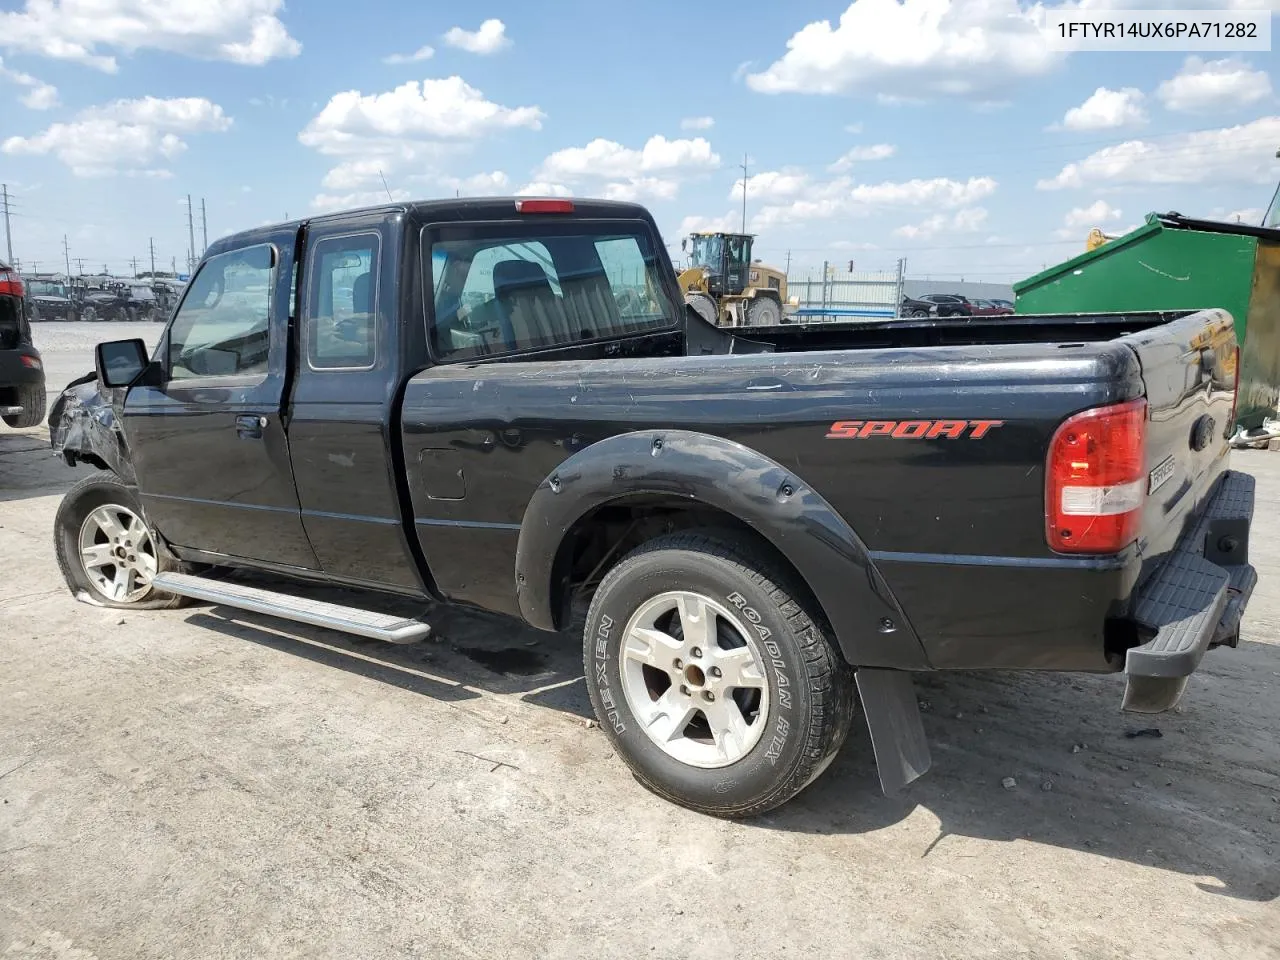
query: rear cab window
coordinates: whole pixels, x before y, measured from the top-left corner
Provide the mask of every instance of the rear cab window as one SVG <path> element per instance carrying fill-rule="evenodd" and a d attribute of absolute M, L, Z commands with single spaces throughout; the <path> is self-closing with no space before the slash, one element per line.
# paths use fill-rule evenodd
<path fill-rule="evenodd" d="M 645 224 L 628 221 L 588 221 L 547 223 L 505 223 L 426 227 L 423 232 L 423 270 L 431 275 L 434 295 L 429 325 L 431 352 L 438 363 L 505 355 L 665 330 L 675 326 L 679 315 L 661 284 L 659 249 Z"/>

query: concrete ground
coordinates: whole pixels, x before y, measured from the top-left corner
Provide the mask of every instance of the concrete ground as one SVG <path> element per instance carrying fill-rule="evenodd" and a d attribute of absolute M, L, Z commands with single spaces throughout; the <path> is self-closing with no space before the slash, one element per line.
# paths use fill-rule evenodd
<path fill-rule="evenodd" d="M 1178 712 L 1151 718 L 1121 715 L 1119 677 L 990 674 L 935 677 L 919 683 L 935 769 L 896 799 L 879 796 L 867 734 L 857 727 L 833 768 L 788 807 L 749 823 L 718 822 L 666 804 L 637 785 L 588 716 L 576 638 L 541 635 L 503 620 L 436 609 L 432 641 L 398 648 L 209 607 L 126 615 L 77 603 L 65 591 L 52 554 L 51 525 L 60 493 L 83 474 L 51 459 L 43 431 L 0 432 L 0 557 L 9 558 L 0 590 L 0 958 L 67 960 L 165 958 L 618 957 L 1119 958 L 1280 958 L 1280 454 L 1248 451 L 1232 455 L 1260 484 L 1251 555 L 1261 576 L 1239 649 L 1210 652 Z M 1162 736 L 1128 737 L 1150 727 Z"/>

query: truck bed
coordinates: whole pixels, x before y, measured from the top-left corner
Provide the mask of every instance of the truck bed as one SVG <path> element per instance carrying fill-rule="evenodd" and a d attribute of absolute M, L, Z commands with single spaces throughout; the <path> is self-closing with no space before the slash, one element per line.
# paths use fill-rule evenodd
<path fill-rule="evenodd" d="M 1128 595 L 1152 562 L 1170 550 L 1225 467 L 1225 439 L 1198 453 L 1186 447 L 1192 423 L 1207 414 L 1226 427 L 1233 385 L 1222 367 L 1205 386 L 1191 375 L 1208 328 L 1229 339 L 1231 319 L 1219 310 L 1195 313 L 906 321 L 736 331 L 778 351 L 743 355 L 482 363 L 434 367 L 412 378 L 405 392 L 401 426 L 419 543 L 432 569 L 459 572 L 438 585 L 454 598 L 515 610 L 516 598 L 509 574 L 526 509 L 535 492 L 568 458 L 611 436 L 658 427 L 725 438 L 762 454 L 807 484 L 850 524 L 910 619 L 929 663 L 937 667 L 1026 667 L 1107 671 L 1118 666 L 1098 610 Z M 1140 542 L 1121 556 L 1065 556 L 1050 549 L 1045 540 L 1045 458 L 1050 439 L 1063 420 L 1079 410 L 1145 396 L 1151 408 L 1151 468 L 1173 456 L 1178 476 L 1149 515 Z M 928 428 L 908 427 L 900 440 L 878 426 L 869 437 L 843 435 L 836 424 L 994 423 L 928 436 Z M 448 560 L 461 554 L 471 555 L 482 570 Z M 447 499 L 431 493 L 448 480 L 454 484 Z"/>

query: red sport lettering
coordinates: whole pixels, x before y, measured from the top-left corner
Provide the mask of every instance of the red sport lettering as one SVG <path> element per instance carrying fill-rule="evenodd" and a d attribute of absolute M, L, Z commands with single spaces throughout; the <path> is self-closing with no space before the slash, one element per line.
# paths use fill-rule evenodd
<path fill-rule="evenodd" d="M 830 430 L 826 436 L 829 439 L 853 439 L 857 437 L 859 431 L 863 424 L 862 420 L 851 420 L 849 421 L 837 421 L 831 425 Z"/>
<path fill-rule="evenodd" d="M 859 434 L 859 438 L 863 439 L 874 436 L 880 436 L 891 435 L 896 426 L 896 422 L 892 421 L 869 421 L 863 427 Z"/>
<path fill-rule="evenodd" d="M 931 421 L 902 421 L 897 424 L 891 436 L 896 439 L 918 439 L 926 435 L 931 426 Z"/>
<path fill-rule="evenodd" d="M 991 431 L 1005 425 L 1004 420 L 943 420 L 876 421 L 844 420 L 832 423 L 826 435 L 827 439 L 866 439 L 885 437 L 901 440 L 939 439 L 954 440 L 966 439 L 979 440 L 986 438 Z"/>

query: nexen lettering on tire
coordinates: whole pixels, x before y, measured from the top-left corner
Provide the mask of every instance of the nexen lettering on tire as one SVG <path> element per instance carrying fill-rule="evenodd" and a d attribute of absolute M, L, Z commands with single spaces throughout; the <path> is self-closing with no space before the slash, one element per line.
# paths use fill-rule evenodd
<path fill-rule="evenodd" d="M 623 733 L 626 728 L 609 685 L 607 665 L 607 648 L 608 640 L 614 621 L 609 615 L 603 614 L 596 635 L 595 653 L 596 663 L 596 684 L 600 694 L 602 704 L 605 708 L 606 718 L 616 733 Z"/>

